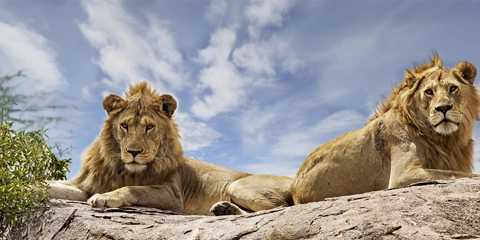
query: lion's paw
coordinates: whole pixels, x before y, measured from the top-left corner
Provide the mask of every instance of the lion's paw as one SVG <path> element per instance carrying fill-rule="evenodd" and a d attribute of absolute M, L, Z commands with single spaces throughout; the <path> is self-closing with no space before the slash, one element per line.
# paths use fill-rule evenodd
<path fill-rule="evenodd" d="M 244 211 L 234 204 L 230 202 L 224 201 L 220 202 L 218 202 L 213 205 L 210 209 L 210 211 L 213 215 L 217 216 L 228 215 L 240 215 L 245 213 L 245 211 Z"/>
<path fill-rule="evenodd" d="M 103 208 L 107 207 L 112 208 L 117 208 L 123 206 L 124 204 L 122 199 L 117 197 L 112 196 L 107 193 L 108 194 L 96 194 L 89 198 L 87 202 L 91 207 Z"/>

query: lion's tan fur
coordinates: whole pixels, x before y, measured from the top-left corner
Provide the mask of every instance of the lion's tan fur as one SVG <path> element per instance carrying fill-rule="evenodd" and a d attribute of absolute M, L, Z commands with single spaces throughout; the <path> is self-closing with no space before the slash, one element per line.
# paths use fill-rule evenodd
<path fill-rule="evenodd" d="M 105 98 L 103 104 L 108 116 L 104 123 L 101 135 L 84 153 L 80 170 L 73 180 L 51 182 L 49 192 L 51 197 L 86 201 L 94 207 L 117 207 L 127 205 L 137 205 L 177 211 L 189 214 L 242 214 L 246 212 L 235 205 L 239 205 L 247 211 L 255 211 L 292 204 L 289 189 L 292 179 L 287 177 L 279 177 L 268 175 L 255 175 L 239 172 L 197 160 L 184 157 L 180 143 L 177 125 L 173 119 L 173 114 L 176 109 L 176 100 L 169 95 L 160 95 L 145 82 L 131 86 L 126 93 L 126 100 L 112 94 Z"/>
<path fill-rule="evenodd" d="M 474 121 L 479 119 L 480 107 L 480 96 L 473 82 L 476 75 L 476 68 L 468 62 L 461 62 L 453 69 L 444 68 L 440 57 L 435 54 L 429 63 L 415 66 L 412 70 L 407 69 L 404 80 L 397 86 L 393 88 L 389 99 L 384 101 L 365 126 L 361 129 L 346 134 L 320 147 L 310 154 L 299 169 L 291 188 L 295 204 L 321 200 L 327 197 L 331 197 L 404 186 L 412 183 L 437 179 L 452 179 L 460 177 L 477 177 L 472 173 L 474 143 L 472 139 Z M 453 110 L 446 110 L 443 117 L 452 116 L 459 121 L 456 128 L 454 124 L 444 120 L 437 125 L 449 125 L 441 128 L 439 133 L 430 121 L 438 115 L 438 111 L 447 105 Z M 427 92 L 429 85 L 437 92 Z"/>

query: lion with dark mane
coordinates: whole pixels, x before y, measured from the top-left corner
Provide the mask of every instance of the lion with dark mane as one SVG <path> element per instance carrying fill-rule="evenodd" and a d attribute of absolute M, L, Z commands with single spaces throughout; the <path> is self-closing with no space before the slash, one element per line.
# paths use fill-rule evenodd
<path fill-rule="evenodd" d="M 165 94 L 160 96 L 157 92 L 149 87 L 145 81 L 130 87 L 126 94 L 126 100 L 112 94 L 104 99 L 103 106 L 108 114 L 103 127 L 101 136 L 83 153 L 81 171 L 71 180 L 50 182 L 49 196 L 55 198 L 86 201 L 93 207 L 115 207 L 135 205 L 170 210 L 187 214 L 214 215 L 239 214 L 291 205 L 292 201 L 289 188 L 293 179 L 286 177 L 280 177 L 269 175 L 255 175 L 239 172 L 194 159 L 185 158 L 179 140 L 179 135 L 173 115 L 178 103 L 172 96 Z"/>
<path fill-rule="evenodd" d="M 476 75 L 476 67 L 468 62 L 461 62 L 453 69 L 444 68 L 440 57 L 435 53 L 429 63 L 415 66 L 413 70 L 406 70 L 405 78 L 398 86 L 393 88 L 390 98 L 383 103 L 363 128 L 348 133 L 318 148 L 308 156 L 299 169 L 290 190 L 295 204 L 319 201 L 326 198 L 401 187 L 416 183 L 435 180 L 447 180 L 468 177 L 479 177 L 480 175 L 472 174 L 474 141 L 472 139 L 474 121 L 479 119 L 480 107 L 480 97 L 474 82 Z"/>

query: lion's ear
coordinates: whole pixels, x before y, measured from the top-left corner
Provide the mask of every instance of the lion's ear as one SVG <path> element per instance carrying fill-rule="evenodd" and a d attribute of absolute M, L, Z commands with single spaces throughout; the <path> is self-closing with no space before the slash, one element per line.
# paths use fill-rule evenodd
<path fill-rule="evenodd" d="M 473 84 L 477 73 L 476 67 L 472 64 L 468 62 L 464 61 L 462 62 L 461 62 L 454 68 L 460 72 L 461 76 L 471 84 Z"/>
<path fill-rule="evenodd" d="M 405 74 L 405 81 L 409 87 L 412 87 L 416 81 L 417 77 L 417 74 L 415 72 L 408 69 L 406 69 Z"/>
<path fill-rule="evenodd" d="M 118 96 L 113 94 L 109 94 L 103 101 L 103 106 L 105 110 L 106 110 L 108 114 L 114 110 L 125 107 L 126 103 L 125 100 Z"/>
<path fill-rule="evenodd" d="M 408 69 L 406 69 L 405 74 L 405 78 L 408 79 L 415 79 L 417 77 L 416 73 Z"/>
<path fill-rule="evenodd" d="M 177 107 L 177 103 L 175 99 L 170 95 L 166 94 L 159 96 L 158 102 L 160 105 L 160 111 L 165 115 L 170 118 L 171 118 L 173 114 Z"/>

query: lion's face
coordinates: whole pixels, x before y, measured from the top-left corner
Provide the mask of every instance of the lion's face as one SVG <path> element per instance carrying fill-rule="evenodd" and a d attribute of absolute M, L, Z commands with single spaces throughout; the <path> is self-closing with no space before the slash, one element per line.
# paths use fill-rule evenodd
<path fill-rule="evenodd" d="M 457 69 L 446 69 L 439 67 L 434 67 L 423 72 L 423 78 L 415 93 L 415 97 L 419 106 L 419 114 L 423 115 L 423 118 L 427 120 L 437 133 L 444 135 L 449 135 L 457 131 L 462 124 L 466 124 L 466 120 L 470 117 L 469 106 L 468 106 L 470 98 L 467 96 L 472 95 L 472 89 L 469 85 L 468 80 L 464 79 L 464 74 Z M 472 68 L 474 66 L 470 64 Z M 473 79 L 470 81 L 473 83 Z"/>
<path fill-rule="evenodd" d="M 150 163 L 161 159 L 166 154 L 168 147 L 167 132 L 170 126 L 171 117 L 176 107 L 176 101 L 169 95 L 163 95 L 156 99 L 143 98 L 134 96 L 125 100 L 115 95 L 110 95 L 105 98 L 104 103 L 104 107 L 112 119 L 111 124 L 111 130 L 119 150 L 119 155 L 126 169 L 131 172 L 141 172 L 147 169 Z"/>
<path fill-rule="evenodd" d="M 425 77 L 418 89 L 418 94 L 422 102 L 420 109 L 422 113 L 428 120 L 435 130 L 437 132 L 444 135 L 448 135 L 456 131 L 461 123 L 463 117 L 461 101 L 461 83 L 457 80 L 455 75 L 443 70 L 438 70 L 426 76 Z"/>
<path fill-rule="evenodd" d="M 147 164 L 153 161 L 157 157 L 157 153 L 162 138 L 165 134 L 160 123 L 162 120 L 158 115 L 152 111 L 150 114 L 135 115 L 135 109 L 132 109 L 132 106 L 128 106 L 125 110 L 120 113 L 114 127 L 116 132 L 116 136 L 120 149 L 121 159 L 124 163 L 127 170 L 133 172 L 141 172 L 147 168 Z"/>

